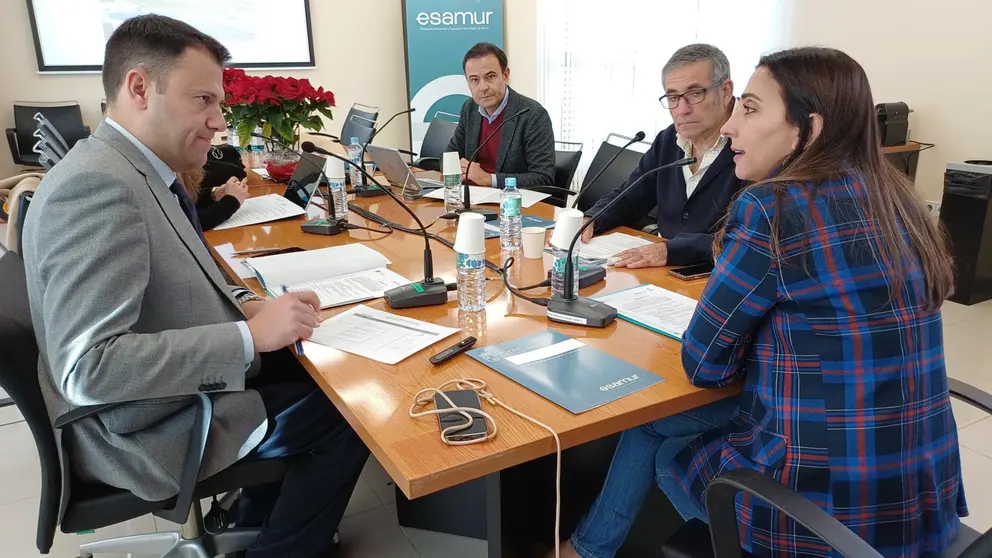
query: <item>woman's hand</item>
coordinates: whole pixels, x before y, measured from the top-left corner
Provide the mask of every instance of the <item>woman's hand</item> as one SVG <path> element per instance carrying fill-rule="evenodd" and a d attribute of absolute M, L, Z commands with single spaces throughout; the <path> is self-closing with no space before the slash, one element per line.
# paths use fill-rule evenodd
<path fill-rule="evenodd" d="M 240 205 L 244 203 L 244 202 L 249 196 L 247 184 L 247 178 L 243 180 L 240 180 L 235 177 L 232 177 L 222 186 L 214 191 L 214 197 L 215 201 L 220 199 L 226 195 L 230 195 L 238 199 Z"/>

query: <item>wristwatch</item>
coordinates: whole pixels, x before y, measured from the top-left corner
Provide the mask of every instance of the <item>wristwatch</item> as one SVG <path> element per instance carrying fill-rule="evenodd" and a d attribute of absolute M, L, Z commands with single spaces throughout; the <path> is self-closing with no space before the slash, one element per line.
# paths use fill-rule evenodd
<path fill-rule="evenodd" d="M 259 296 L 253 292 L 249 290 L 245 289 L 237 294 L 235 297 L 239 305 L 243 305 L 248 302 L 253 301 L 264 301 L 265 299 Z"/>

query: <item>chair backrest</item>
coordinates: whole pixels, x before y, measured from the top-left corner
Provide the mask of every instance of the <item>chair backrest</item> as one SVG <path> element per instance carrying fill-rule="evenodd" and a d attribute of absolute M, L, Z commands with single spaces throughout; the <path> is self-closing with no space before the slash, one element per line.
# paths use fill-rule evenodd
<path fill-rule="evenodd" d="M 50 423 L 39 384 L 38 367 L 38 350 L 31 321 L 23 263 L 18 254 L 11 252 L 0 254 L 0 280 L 4 293 L 0 298 L 0 349 L 5 354 L 0 360 L 0 388 L 7 392 L 19 410 L 32 434 L 39 454 L 41 470 L 41 492 L 36 543 L 40 553 L 47 554 L 51 547 L 57 525 L 62 493 L 62 472 L 54 432 Z"/>
<path fill-rule="evenodd" d="M 584 176 L 582 187 L 584 189 L 614 155 L 622 151 L 615 161 L 597 181 L 587 190 L 578 201 L 577 208 L 582 211 L 588 210 L 602 197 L 611 192 L 626 181 L 630 174 L 636 167 L 643 154 L 631 148 L 623 149 L 619 146 L 611 144 L 608 137 L 600 146 Z"/>
<path fill-rule="evenodd" d="M 4 244 L 8 249 L 17 253 L 22 253 L 22 235 L 24 218 L 30 203 L 30 199 L 40 183 L 40 175 L 30 173 L 13 188 L 7 200 L 8 216 L 8 223 L 6 237 Z"/>
<path fill-rule="evenodd" d="M 346 120 L 350 120 L 351 116 L 356 115 L 374 122 L 377 121 L 379 113 L 379 108 L 361 104 L 356 102 L 349 110 Z"/>
<path fill-rule="evenodd" d="M 428 157 L 435 158 L 441 158 L 455 132 L 458 122 L 454 122 L 440 118 L 436 114 L 430 124 L 427 131 L 424 136 L 419 155 L 422 158 Z"/>
<path fill-rule="evenodd" d="M 374 132 L 374 122 L 357 115 L 351 115 L 343 125 L 339 136 L 341 144 L 346 146 L 350 144 L 352 137 L 357 137 L 360 144 L 364 144 L 368 142 Z"/>
<path fill-rule="evenodd" d="M 555 154 L 555 182 L 554 186 L 561 188 L 571 189 L 571 185 L 582 155 L 582 144 L 575 144 L 579 148 L 573 151 L 556 149 Z M 545 200 L 548 203 L 557 207 L 565 207 L 567 200 L 567 195 L 556 192 L 551 194 L 551 197 Z"/>
<path fill-rule="evenodd" d="M 86 135 L 80 107 L 78 103 L 44 104 L 15 103 L 13 107 L 18 149 L 21 154 L 31 154 L 35 142 L 33 135 L 38 126 L 34 116 L 40 112 L 62 136 L 69 148 Z"/>

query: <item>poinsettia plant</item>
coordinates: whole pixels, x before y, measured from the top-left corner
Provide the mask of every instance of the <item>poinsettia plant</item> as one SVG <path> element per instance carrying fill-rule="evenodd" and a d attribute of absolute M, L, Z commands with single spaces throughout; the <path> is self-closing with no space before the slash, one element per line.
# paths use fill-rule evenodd
<path fill-rule="evenodd" d="M 315 89 L 308 79 L 270 76 L 249 76 L 242 69 L 228 68 L 224 72 L 225 101 L 223 105 L 224 114 L 227 122 L 236 128 L 242 147 L 247 147 L 251 139 L 251 134 L 257 127 L 261 127 L 263 135 L 274 143 L 286 146 L 295 146 L 298 142 L 300 128 L 318 132 L 324 127 L 320 115 L 333 119 L 330 107 L 335 106 L 334 94 L 321 87 Z"/>

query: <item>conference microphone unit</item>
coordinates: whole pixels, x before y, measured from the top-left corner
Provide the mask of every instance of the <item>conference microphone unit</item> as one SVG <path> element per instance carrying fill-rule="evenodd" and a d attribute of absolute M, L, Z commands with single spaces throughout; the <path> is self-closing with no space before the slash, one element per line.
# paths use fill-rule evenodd
<path fill-rule="evenodd" d="M 336 215 L 336 210 L 329 190 L 327 198 L 323 197 L 320 187 L 321 179 L 329 184 L 329 180 L 323 169 L 305 157 L 300 157 L 298 164 L 303 162 L 315 169 L 319 172 L 316 186 L 313 194 L 308 194 L 307 203 L 310 204 L 310 198 L 315 195 L 320 197 L 326 205 L 329 213 L 327 218 L 322 217 L 311 219 L 301 225 L 301 232 L 331 236 L 344 232 L 347 215 L 340 218 Z M 291 180 L 287 185 L 286 197 L 292 199 L 292 196 L 300 197 L 296 192 L 301 189 L 305 189 L 306 185 L 302 185 Z M 270 139 L 256 132 L 251 132 L 252 137 Z"/>
<path fill-rule="evenodd" d="M 392 308 L 411 308 L 446 304 L 448 300 L 448 290 L 444 280 L 434 276 L 432 255 L 430 245 L 430 236 L 423 223 L 413 210 L 394 194 L 389 188 L 385 187 L 381 189 L 413 218 L 425 241 L 424 256 L 424 277 L 422 281 L 415 282 L 385 291 L 384 297 L 388 305 Z M 308 141 L 301 145 L 303 151 L 309 153 L 317 153 L 347 162 L 346 158 L 319 147 Z M 368 181 L 375 183 L 374 178 L 363 168 L 358 169 Z"/>
<path fill-rule="evenodd" d="M 560 297 L 553 296 L 547 306 L 547 316 L 550 321 L 601 328 L 607 326 L 615 320 L 617 313 L 616 309 L 604 303 L 583 297 L 579 297 L 573 288 L 573 277 L 576 272 L 573 265 L 573 255 L 576 245 L 585 229 L 613 207 L 616 203 L 648 177 L 663 170 L 690 165 L 696 162 L 696 157 L 687 157 L 671 163 L 648 170 L 636 180 L 622 189 L 619 194 L 610 201 L 579 228 L 570 243 L 565 262 L 564 277 L 564 290 Z"/>
<path fill-rule="evenodd" d="M 589 182 L 577 192 L 571 207 L 577 208 L 581 197 L 586 193 L 625 150 L 633 144 L 644 140 L 646 134 L 641 130 L 614 154 Z"/>
<path fill-rule="evenodd" d="M 383 195 L 383 188 L 374 183 L 369 184 L 364 179 L 361 184 L 352 184 L 356 197 L 371 197 Z M 409 108 L 393 115 L 380 127 L 374 130 L 367 141 L 363 144 L 361 156 L 361 161 L 365 162 L 365 155 L 368 147 L 379 133 L 385 128 L 397 117 L 404 114 L 408 114 L 417 110 L 414 108 Z"/>
<path fill-rule="evenodd" d="M 468 183 L 469 172 L 473 163 L 475 162 L 482 149 L 502 128 L 507 123 L 519 117 L 531 109 L 525 108 L 504 119 L 479 145 L 470 158 L 465 171 L 465 183 L 463 187 L 463 207 L 455 212 L 457 215 L 466 212 L 474 212 L 482 215 L 486 221 L 492 221 L 498 219 L 499 215 L 498 211 L 485 209 L 472 209 L 471 204 L 470 186 Z"/>

